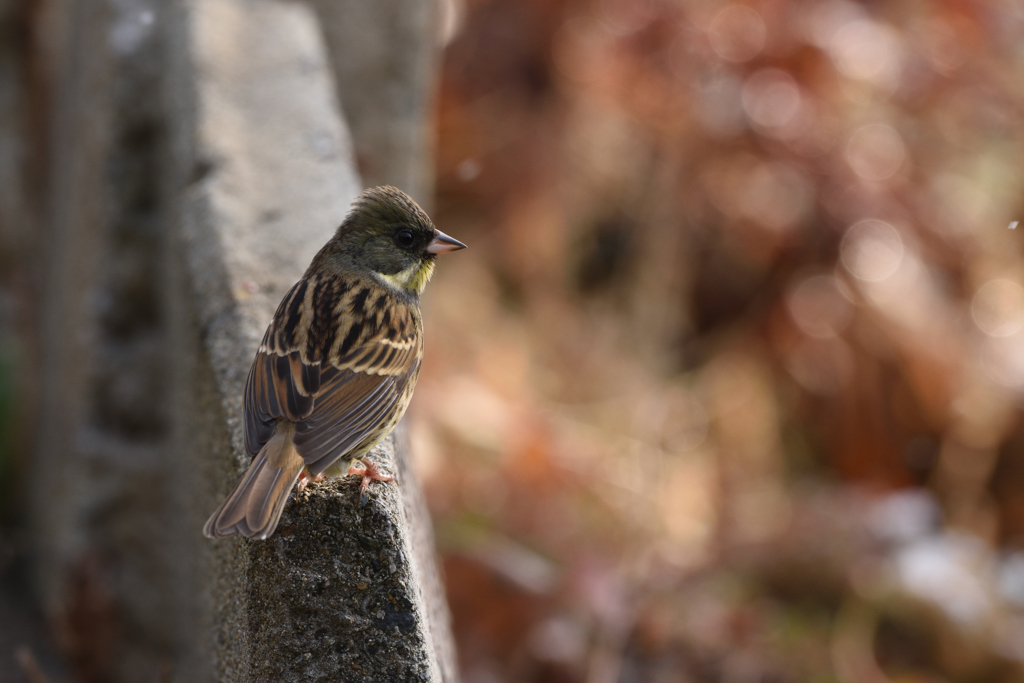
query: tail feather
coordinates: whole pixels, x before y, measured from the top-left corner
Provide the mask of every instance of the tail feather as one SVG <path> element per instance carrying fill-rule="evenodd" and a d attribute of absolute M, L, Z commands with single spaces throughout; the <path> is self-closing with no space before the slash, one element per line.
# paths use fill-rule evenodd
<path fill-rule="evenodd" d="M 305 463 L 294 447 L 293 441 L 294 425 L 285 421 L 280 421 L 272 437 L 255 458 L 239 484 L 207 522 L 203 530 L 204 535 L 210 538 L 223 537 L 238 533 L 250 538 L 267 538 L 275 531 L 289 495 Z"/>

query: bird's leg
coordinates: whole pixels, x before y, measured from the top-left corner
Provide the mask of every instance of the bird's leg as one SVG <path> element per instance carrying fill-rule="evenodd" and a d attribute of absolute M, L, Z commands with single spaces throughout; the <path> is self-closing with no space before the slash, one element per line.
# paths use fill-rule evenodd
<path fill-rule="evenodd" d="M 297 489 L 297 493 L 302 493 L 308 485 L 310 478 L 307 470 L 304 467 L 300 474 Z M 316 483 L 323 481 L 325 475 L 321 473 L 312 478 L 312 481 Z"/>
<path fill-rule="evenodd" d="M 365 467 L 359 468 L 353 466 L 348 470 L 347 475 L 357 474 L 362 477 L 360 488 L 360 495 L 358 507 L 362 507 L 366 501 L 366 495 L 368 487 L 372 481 L 392 481 L 393 477 L 381 474 L 379 469 L 369 458 L 363 457 L 359 461 Z"/>

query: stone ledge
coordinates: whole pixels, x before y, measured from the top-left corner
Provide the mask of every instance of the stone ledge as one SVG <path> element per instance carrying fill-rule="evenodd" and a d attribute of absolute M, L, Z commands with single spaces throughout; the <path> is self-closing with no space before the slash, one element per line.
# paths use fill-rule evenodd
<path fill-rule="evenodd" d="M 304 4 L 279 0 L 179 0 L 169 15 L 167 42 L 173 66 L 166 97 L 175 123 L 173 138 L 177 168 L 171 171 L 170 194 L 183 192 L 181 242 L 173 246 L 188 275 L 171 288 L 180 331 L 174 345 L 181 362 L 174 389 L 175 451 L 181 455 L 178 490 L 199 492 L 182 505 L 189 510 L 180 541 L 185 552 L 196 552 L 203 562 L 184 582 L 209 601 L 197 618 L 202 625 L 183 648 L 208 651 L 215 663 L 216 681 L 456 681 L 446 609 L 436 571 L 428 513 L 394 435 L 371 455 L 397 476 L 398 484 L 374 485 L 367 505 L 358 511 L 355 484 L 337 480 L 311 486 L 287 507 L 277 534 L 267 541 L 240 539 L 212 542 L 200 538 L 201 524 L 249 464 L 242 449 L 241 398 L 250 361 L 278 302 L 340 222 L 360 188 L 315 16 Z"/>

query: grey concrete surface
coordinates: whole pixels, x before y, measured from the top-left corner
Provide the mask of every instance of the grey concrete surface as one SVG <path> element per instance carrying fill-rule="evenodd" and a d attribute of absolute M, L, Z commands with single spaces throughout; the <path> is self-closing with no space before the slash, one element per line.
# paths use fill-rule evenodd
<path fill-rule="evenodd" d="M 311 0 L 319 16 L 344 113 L 352 134 L 358 167 L 367 186 L 389 184 L 402 188 L 428 209 L 433 190 L 431 111 L 440 62 L 440 42 L 438 25 L 439 2 L 434 0 Z"/>

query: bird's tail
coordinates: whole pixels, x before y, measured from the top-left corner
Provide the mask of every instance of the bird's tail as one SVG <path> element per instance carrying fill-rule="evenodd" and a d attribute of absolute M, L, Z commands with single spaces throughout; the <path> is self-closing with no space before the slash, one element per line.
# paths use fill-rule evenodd
<path fill-rule="evenodd" d="M 276 528 L 289 495 L 305 463 L 296 451 L 292 439 L 295 426 L 283 419 L 278 425 L 272 437 L 254 459 L 240 483 L 205 524 L 203 533 L 208 538 L 224 537 L 239 533 L 247 537 L 265 539 L 271 535 Z"/>

